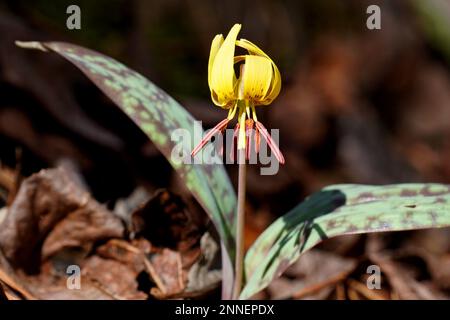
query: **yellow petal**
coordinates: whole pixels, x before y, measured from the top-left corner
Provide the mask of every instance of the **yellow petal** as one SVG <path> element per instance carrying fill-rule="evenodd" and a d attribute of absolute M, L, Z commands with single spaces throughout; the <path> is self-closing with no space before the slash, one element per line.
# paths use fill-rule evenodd
<path fill-rule="evenodd" d="M 281 76 L 279 70 L 275 64 L 266 53 L 265 53 L 257 46 L 251 42 L 245 39 L 241 39 L 236 41 L 236 45 L 247 50 L 251 54 L 264 57 L 270 60 L 273 70 L 273 76 L 269 91 L 267 95 L 264 100 L 260 102 L 260 104 L 267 105 L 273 102 L 273 101 L 278 95 L 281 89 Z"/>
<path fill-rule="evenodd" d="M 234 57 L 234 61 L 235 65 L 237 63 L 245 60 L 246 55 L 239 55 Z"/>
<path fill-rule="evenodd" d="M 242 78 L 242 98 L 251 101 L 256 104 L 261 104 L 266 98 L 272 82 L 273 70 L 271 61 L 266 57 L 251 55 L 247 55 L 245 61 L 245 65 Z"/>
<path fill-rule="evenodd" d="M 236 91 L 236 76 L 234 70 L 234 63 L 235 43 L 239 32 L 241 28 L 241 24 L 235 24 L 230 31 L 218 50 L 212 63 L 210 79 L 210 88 L 214 103 L 219 106 L 225 107 L 229 107 L 231 102 L 237 98 Z"/>
<path fill-rule="evenodd" d="M 212 42 L 211 46 L 209 59 L 208 66 L 208 84 L 211 88 L 211 75 L 212 67 L 213 63 L 218 51 L 223 43 L 224 39 L 222 34 L 218 34 L 220 35 L 216 35 Z"/>
<path fill-rule="evenodd" d="M 240 38 L 242 39 L 236 41 L 236 45 L 247 50 L 251 54 L 256 55 L 263 56 L 270 59 L 268 55 L 265 53 L 257 46 L 248 40 L 244 39 Z"/>
<path fill-rule="evenodd" d="M 272 82 L 270 88 L 269 92 L 264 100 L 261 104 L 266 105 L 271 104 L 276 97 L 277 97 L 280 92 L 281 88 L 281 76 L 279 71 L 276 65 L 272 62 L 273 72 Z"/>

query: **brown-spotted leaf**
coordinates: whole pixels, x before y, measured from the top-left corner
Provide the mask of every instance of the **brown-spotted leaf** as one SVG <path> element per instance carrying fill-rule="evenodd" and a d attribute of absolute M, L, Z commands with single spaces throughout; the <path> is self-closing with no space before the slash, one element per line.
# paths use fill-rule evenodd
<path fill-rule="evenodd" d="M 245 258 L 245 269 L 247 281 L 240 298 L 248 298 L 266 287 L 272 280 L 280 275 L 305 252 L 323 240 L 340 235 L 350 234 L 446 227 L 450 226 L 450 185 L 436 184 L 404 184 L 380 186 L 356 185 L 338 185 L 330 186 L 312 195 L 285 215 L 278 219 L 262 233 L 249 250 Z"/>
<path fill-rule="evenodd" d="M 193 145 L 200 139 L 203 134 L 201 128 L 194 129 L 194 118 L 179 104 L 167 94 L 143 76 L 110 57 L 82 47 L 66 43 L 56 42 L 18 42 L 18 46 L 55 52 L 65 58 L 76 66 L 138 125 L 141 130 L 148 136 L 176 170 L 188 188 L 211 217 L 221 237 L 228 254 L 223 255 L 233 258 L 234 254 L 234 236 L 235 228 L 234 209 L 236 205 L 235 193 L 223 166 L 219 161 L 208 161 L 215 164 L 184 164 L 172 157 L 172 151 L 176 151 L 184 156 L 189 155 Z M 175 131 L 184 128 L 184 132 L 190 134 L 190 139 L 181 138 L 177 141 L 172 141 L 171 136 Z M 204 154 L 211 160 L 213 156 Z M 229 265 L 229 261 L 225 261 L 224 266 Z M 193 137 L 197 141 L 192 141 Z"/>

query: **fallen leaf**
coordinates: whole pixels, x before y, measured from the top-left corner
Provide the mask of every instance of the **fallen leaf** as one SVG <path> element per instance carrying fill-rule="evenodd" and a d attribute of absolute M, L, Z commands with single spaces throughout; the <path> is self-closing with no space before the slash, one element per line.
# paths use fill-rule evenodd
<path fill-rule="evenodd" d="M 408 300 L 427 300 L 446 299 L 445 295 L 444 295 L 428 283 L 419 281 L 415 278 L 413 273 L 405 266 L 400 264 L 392 259 L 389 254 L 383 250 L 383 241 L 380 235 L 374 234 L 369 236 L 366 251 L 369 258 L 372 262 L 378 265 L 388 280 L 393 290 L 398 296 L 399 299 Z"/>
<path fill-rule="evenodd" d="M 0 247 L 7 258 L 14 267 L 19 267 L 31 271 L 36 271 L 40 264 L 41 246 L 47 235 L 60 220 L 70 213 L 88 204 L 91 198 L 89 194 L 76 186 L 62 169 L 47 169 L 35 174 L 24 180 L 14 201 L 8 209 L 8 214 L 0 226 Z"/>
<path fill-rule="evenodd" d="M 112 237 L 122 237 L 125 230 L 119 219 L 95 201 L 92 197 L 70 178 L 70 176 L 63 168 L 42 170 L 24 180 L 14 201 L 8 209 L 8 213 L 0 227 L 0 247 L 8 260 L 15 268 L 21 268 L 30 273 L 38 272 L 42 256 L 46 258 L 65 247 L 74 246 L 90 248 L 95 241 L 102 240 Z"/>
<path fill-rule="evenodd" d="M 90 252 L 94 244 L 98 242 L 113 238 L 122 238 L 124 234 L 125 229 L 120 219 L 113 214 L 103 206 L 91 199 L 85 205 L 81 206 L 66 216 L 63 220 L 56 224 L 54 228 L 49 234 L 45 240 L 42 250 L 42 258 L 46 259 L 57 252 L 69 248 L 82 248 L 86 253 Z"/>
<path fill-rule="evenodd" d="M 357 264 L 355 259 L 343 257 L 329 252 L 317 250 L 313 250 L 308 252 L 300 259 L 286 270 L 283 277 L 279 281 L 275 281 L 267 287 L 272 299 L 301 298 L 307 297 L 315 299 L 324 298 L 331 292 L 335 284 L 343 280 L 356 268 Z"/>
<path fill-rule="evenodd" d="M 221 278 L 221 274 L 218 244 L 207 231 L 201 239 L 201 255 L 199 258 L 190 269 L 187 276 L 188 280 L 185 291 L 185 295 L 197 297 L 216 288 L 220 285 Z"/>
<path fill-rule="evenodd" d="M 182 268 L 182 263 L 180 253 L 167 248 L 151 253 L 147 256 L 146 265 L 152 278 L 158 286 L 151 289 L 151 294 L 159 299 L 164 299 L 180 293 L 185 289 L 187 280 L 186 275 Z"/>
<path fill-rule="evenodd" d="M 145 299 L 148 297 L 145 293 L 138 290 L 138 284 L 137 277 L 138 275 L 132 267 L 112 259 L 106 259 L 96 256 L 92 256 L 84 263 L 82 270 L 82 275 L 86 277 L 91 281 L 97 283 L 99 288 L 109 294 L 116 299 Z"/>

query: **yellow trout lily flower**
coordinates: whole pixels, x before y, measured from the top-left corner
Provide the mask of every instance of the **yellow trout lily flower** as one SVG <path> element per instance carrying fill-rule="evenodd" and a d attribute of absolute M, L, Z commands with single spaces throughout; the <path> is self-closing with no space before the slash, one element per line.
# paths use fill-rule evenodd
<path fill-rule="evenodd" d="M 237 39 L 241 24 L 235 24 L 224 39 L 222 35 L 216 35 L 212 42 L 208 66 L 208 83 L 210 88 L 212 101 L 218 106 L 229 110 L 228 116 L 212 129 L 192 152 L 193 157 L 216 133 L 224 131 L 228 123 L 237 114 L 238 122 L 235 128 L 235 133 L 238 137 L 238 149 L 246 149 L 248 158 L 250 133 L 255 128 L 255 151 L 259 152 L 260 136 L 265 139 L 280 163 L 284 163 L 284 157 L 263 125 L 257 120 L 255 106 L 271 104 L 278 95 L 281 88 L 281 78 L 279 70 L 275 64 L 263 51 L 250 41 L 243 39 Z M 247 50 L 248 54 L 244 55 L 235 55 L 236 46 Z M 235 71 L 235 64 L 239 65 L 240 74 L 237 78 Z"/>

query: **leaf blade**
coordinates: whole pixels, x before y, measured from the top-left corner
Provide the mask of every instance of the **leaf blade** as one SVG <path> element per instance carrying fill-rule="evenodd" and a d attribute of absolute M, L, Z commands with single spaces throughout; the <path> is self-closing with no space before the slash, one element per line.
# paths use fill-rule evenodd
<path fill-rule="evenodd" d="M 222 164 L 217 161 L 213 164 L 203 165 L 194 164 L 186 165 L 172 159 L 172 152 L 177 144 L 169 138 L 175 129 L 184 129 L 199 141 L 204 131 L 200 128 L 195 129 L 194 124 L 195 119 L 180 105 L 166 93 L 144 77 L 121 63 L 109 57 L 89 49 L 67 43 L 57 42 L 15 42 L 19 47 L 55 52 L 72 63 L 86 75 L 95 85 L 129 116 L 132 121 L 150 138 L 178 173 L 188 188 L 210 216 L 220 235 L 228 254 L 222 256 L 226 259 L 233 259 L 235 247 L 235 225 L 234 212 L 236 205 L 236 198 L 234 190 Z M 191 141 L 183 140 L 180 145 L 183 154 L 191 155 Z M 228 261 L 225 266 L 233 265 Z"/>
<path fill-rule="evenodd" d="M 249 277 L 241 295 L 243 299 L 248 298 L 268 285 L 272 279 L 278 276 L 303 253 L 325 239 L 340 235 L 388 231 L 411 230 L 426 228 L 433 228 L 450 226 L 450 186 L 439 184 L 399 184 L 386 186 L 348 185 L 340 185 L 330 186 L 309 197 L 303 202 L 282 217 L 276 220 L 256 241 L 247 254 L 245 260 L 246 273 Z"/>

